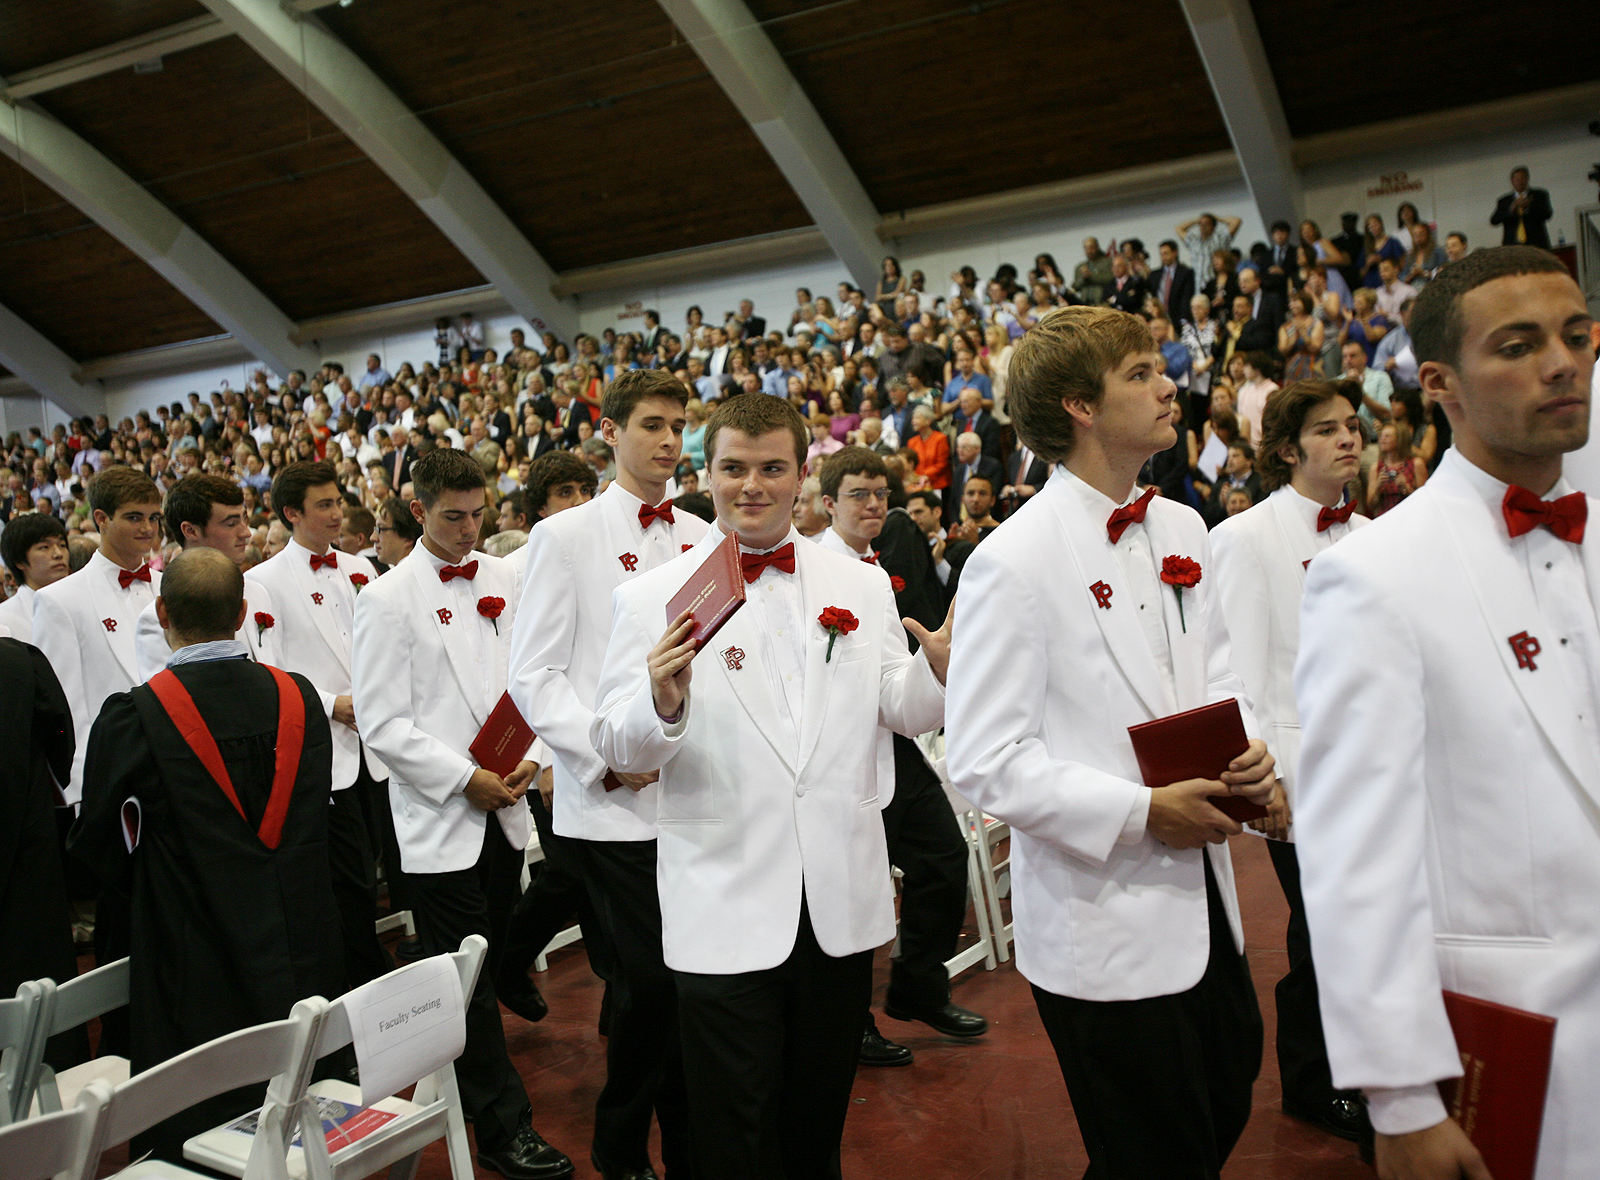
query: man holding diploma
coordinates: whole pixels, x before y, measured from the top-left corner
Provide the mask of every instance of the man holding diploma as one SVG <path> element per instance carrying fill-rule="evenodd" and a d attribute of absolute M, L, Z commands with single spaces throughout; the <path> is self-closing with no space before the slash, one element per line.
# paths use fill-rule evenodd
<path fill-rule="evenodd" d="M 613 631 L 601 674 L 592 740 L 603 759 L 621 772 L 660 773 L 658 871 L 666 965 L 676 974 L 696 1171 L 701 1180 L 758 1176 L 838 1176 L 840 1142 L 870 999 L 872 950 L 895 936 L 895 918 L 881 811 L 894 785 L 890 730 L 912 736 L 941 725 L 949 622 L 936 633 L 898 615 L 890 582 L 881 571 L 804 541 L 791 522 L 804 474 L 808 427 L 782 399 L 744 396 L 727 400 L 712 415 L 704 438 L 717 524 L 696 549 L 616 590 Z M 747 600 L 700 653 L 686 640 L 694 624 L 688 613 L 667 620 L 666 606 L 729 533 L 737 533 Z M 915 658 L 907 650 L 907 627 L 923 646 Z"/>
<path fill-rule="evenodd" d="M 424 955 L 447 954 L 474 932 L 488 938 L 491 950 L 466 1009 L 466 1046 L 455 1067 L 464 1109 L 473 1120 L 479 1163 L 511 1180 L 542 1180 L 571 1174 L 573 1163 L 531 1129 L 528 1096 L 507 1052 L 492 980 L 507 919 L 518 895 L 518 876 L 532 824 L 524 797 L 537 768 L 524 760 L 505 778 L 475 764 L 467 751 L 505 690 L 516 601 L 517 576 L 504 560 L 473 551 L 486 507 L 486 480 L 482 468 L 462 450 L 438 449 L 417 459 L 410 471 L 418 499 L 411 505 L 424 536 L 407 557 L 362 591 L 355 605 L 352 669 L 354 711 L 365 741 L 390 767 L 389 801 Z"/>
<path fill-rule="evenodd" d="M 953 784 L 968 799 L 1011 825 L 1017 955 L 1057 1054 L 1095 1177 L 1216 1177 L 1249 1117 L 1263 1026 L 1248 973 L 1226 839 L 1242 829 L 1206 799 L 1232 791 L 1265 804 L 1274 788 L 1273 764 L 1229 661 L 1226 627 L 1212 599 L 1206 529 L 1196 512 L 1134 487 L 1144 461 L 1173 445 L 1178 404 L 1147 326 L 1135 316 L 1104 308 L 1076 307 L 1052 310 L 1018 342 L 1009 372 L 1008 404 L 1021 440 L 1053 468 L 1048 484 L 975 549 L 962 574 L 962 610 L 954 639 L 947 713 L 947 761 Z M 1127 728 L 1231 697 L 1239 700 L 1250 745 L 1217 780 L 1195 779 L 1150 789 L 1142 781 Z"/>

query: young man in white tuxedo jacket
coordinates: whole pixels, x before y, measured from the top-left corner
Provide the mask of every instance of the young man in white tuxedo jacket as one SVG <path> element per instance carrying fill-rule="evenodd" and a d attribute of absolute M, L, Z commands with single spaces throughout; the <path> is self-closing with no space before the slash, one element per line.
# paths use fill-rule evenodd
<path fill-rule="evenodd" d="M 1017 958 L 1054 1044 L 1095 1177 L 1216 1177 L 1249 1117 L 1263 1028 L 1245 960 L 1227 838 L 1242 829 L 1206 799 L 1229 791 L 1265 801 L 1273 789 L 1272 761 L 1229 660 L 1226 626 L 1214 603 L 1206 529 L 1197 513 L 1134 486 L 1144 461 L 1173 444 L 1178 404 L 1148 328 L 1140 318 L 1103 307 L 1052 310 L 1016 344 L 1008 379 L 1009 410 L 1022 441 L 1055 467 L 1045 487 L 972 551 L 962 573 L 947 711 L 947 760 L 954 787 L 983 810 L 1011 824 Z M 1239 700 L 1250 743 L 1219 780 L 1194 779 L 1152 789 L 1142 782 L 1127 727 L 1228 698 Z M 1199 563 L 1200 582 L 1179 591 L 1159 579 L 1169 555 Z"/>
<path fill-rule="evenodd" d="M 32 644 L 32 616 L 34 595 L 39 590 L 69 576 L 69 554 L 65 527 L 57 517 L 42 513 L 27 513 L 12 518 L 0 535 L 0 556 L 12 573 L 18 588 L 16 594 L 0 604 L 0 621 L 11 637 Z"/>
<path fill-rule="evenodd" d="M 1593 1177 L 1600 1141 L 1592 1104 L 1600 1085 L 1600 750 L 1595 717 L 1600 704 L 1600 545 L 1584 529 L 1597 505 L 1563 479 L 1563 456 L 1581 447 L 1589 433 L 1593 322 L 1581 291 L 1555 257 L 1530 247 L 1483 249 L 1448 266 L 1419 294 L 1410 323 L 1422 387 L 1448 414 L 1455 442 L 1425 487 L 1394 510 L 1314 561 L 1307 577 L 1295 687 L 1303 729 L 1297 788 L 1297 846 L 1334 1082 L 1367 1091 L 1380 1177 L 1404 1180 L 1487 1177 L 1481 1158 L 1446 1112 L 1434 1084 L 1461 1074 L 1461 1062 L 1441 998 L 1442 988 L 1558 1019 L 1537 1167 L 1540 1180 Z"/>
<path fill-rule="evenodd" d="M 492 964 L 517 892 L 522 853 L 533 830 L 524 796 L 538 768 L 525 759 L 505 778 L 474 763 L 467 749 L 505 692 L 517 578 L 501 559 L 474 552 L 487 503 L 486 479 L 481 466 L 464 451 L 442 448 L 420 457 L 411 469 L 423 539 L 399 565 L 364 591 L 356 604 L 352 660 L 354 708 L 367 742 L 390 767 L 389 798 L 423 953 L 446 954 L 473 933 L 489 939 Z M 491 969 L 486 965 L 468 1002 L 466 1046 L 455 1067 L 464 1109 L 473 1120 L 480 1164 L 513 1180 L 538 1180 L 571 1174 L 573 1163 L 531 1129 L 528 1095 L 506 1049 Z"/>
<path fill-rule="evenodd" d="M 168 535 L 180 542 L 185 549 L 194 547 L 216 549 L 240 566 L 253 536 L 245 515 L 242 489 L 232 481 L 214 474 L 196 473 L 182 478 L 166 495 L 162 509 Z M 166 668 L 173 653 L 159 619 L 154 600 L 140 614 L 136 626 L 136 651 L 139 680 L 142 684 Z M 277 663 L 274 654 L 263 655 L 267 638 L 275 633 L 275 617 L 269 593 L 260 585 L 246 586 L 248 611 L 235 638 L 245 643 L 252 660 Z"/>
<path fill-rule="evenodd" d="M 967 905 L 967 844 L 939 778 L 911 737 L 895 736 L 892 799 L 882 810 L 890 862 L 902 872 L 898 957 L 894 958 L 885 1005 L 885 1013 L 896 1020 L 919 1019 L 949 1037 L 975 1037 L 988 1031 L 984 1017 L 952 1003 L 948 971 L 943 964 L 955 954 Z M 822 462 L 819 479 L 822 502 L 832 524 L 815 538 L 823 548 L 882 569 L 873 543 L 885 528 L 889 501 L 888 472 L 882 458 L 864 447 L 846 447 Z M 870 1014 L 860 1062 L 865 1065 L 903 1065 L 911 1062 L 911 1050 L 881 1037 Z M 898 606 L 904 604 L 905 578 L 890 575 Z"/>
<path fill-rule="evenodd" d="M 292 536 L 282 551 L 246 572 L 246 597 L 263 587 L 276 609 L 273 623 L 262 640 L 271 663 L 304 676 L 315 686 L 331 725 L 333 738 L 332 799 L 329 818 L 329 851 L 335 903 L 342 925 L 350 987 L 360 985 L 393 969 L 390 958 L 377 939 L 375 855 L 379 843 L 373 813 L 387 798 L 387 769 L 360 741 L 351 695 L 351 650 L 356 594 L 376 580 L 376 571 L 363 557 L 338 552 L 334 547 L 343 523 L 343 496 L 333 464 L 301 462 L 288 465 L 273 479 L 272 508 Z"/>
<path fill-rule="evenodd" d="M 658 873 L 665 963 L 676 975 L 697 1177 L 838 1176 L 840 1143 L 870 999 L 872 950 L 894 936 L 895 918 L 881 811 L 893 786 L 891 731 L 914 736 L 941 725 L 948 635 L 901 618 L 885 573 L 800 538 L 791 516 L 803 480 L 809 431 L 784 400 L 745 394 L 722 403 L 709 419 L 705 441 L 718 524 L 694 550 L 616 589 L 614 626 L 601 675 L 592 739 L 602 761 L 622 772 L 660 775 Z M 739 537 L 747 599 L 694 667 L 688 613 L 668 621 L 665 606 L 730 531 Z M 914 658 L 905 644 L 909 627 L 924 646 Z"/>
<path fill-rule="evenodd" d="M 1280 787 L 1269 807 L 1272 814 L 1249 825 L 1271 837 L 1267 847 L 1290 910 L 1286 941 L 1290 971 L 1276 985 L 1276 1043 L 1284 1111 L 1350 1140 L 1362 1137 L 1365 1114 L 1357 1094 L 1334 1090 L 1327 1058 L 1292 830 L 1295 768 L 1299 752 L 1300 720 L 1294 697 L 1293 672 L 1300 639 L 1299 617 L 1307 570 L 1313 558 L 1369 521 L 1357 514 L 1346 492 L 1360 472 L 1362 392 L 1358 384 L 1317 380 L 1296 382 L 1271 394 L 1265 406 L 1257 470 L 1270 494 L 1262 503 L 1221 523 L 1210 535 L 1217 592 L 1230 637 L 1231 664 L 1249 694 L 1277 765 Z"/>
<path fill-rule="evenodd" d="M 559 512 L 587 503 L 593 499 L 598 486 L 598 476 L 592 467 L 570 451 L 550 451 L 530 463 L 527 483 L 524 491 L 532 522 L 528 530 L 531 539 L 533 526 Z M 520 580 L 525 573 L 529 554 L 525 543 L 505 559 L 515 570 Z"/>
<path fill-rule="evenodd" d="M 112 466 L 92 477 L 87 493 L 101 545 L 83 569 L 35 593 L 33 601 L 33 644 L 45 654 L 61 683 L 72 710 L 75 733 L 82 735 L 75 752 L 71 782 L 62 786 L 67 803 L 76 804 L 80 797 L 87 735 L 106 698 L 139 684 L 135 640 L 138 615 L 158 594 L 160 574 L 151 570 L 146 557 L 160 541 L 160 492 L 146 474 L 132 467 Z"/>
<path fill-rule="evenodd" d="M 590 736 L 598 682 L 611 626 L 610 598 L 615 587 L 671 560 L 705 536 L 707 524 L 689 513 L 673 511 L 668 485 L 681 453 L 687 395 L 683 385 L 662 369 L 621 373 L 606 390 L 602 404 L 602 435 L 615 454 L 618 477 L 594 500 L 544 520 L 533 529 L 528 544 L 521 603 L 513 636 L 510 690 L 519 710 L 554 755 L 553 831 L 566 841 L 559 855 L 583 878 L 595 921 L 583 931 L 591 962 L 611 987 L 606 1086 L 597 1100 L 593 1156 L 605 1177 L 646 1175 L 650 1168 L 648 1140 L 653 1109 L 660 1123 L 666 1171 L 689 1170 L 688 1119 L 678 1038 L 674 981 L 662 962 L 661 915 L 655 891 L 657 792 L 654 773 L 619 774 L 606 786 L 608 766 Z"/>

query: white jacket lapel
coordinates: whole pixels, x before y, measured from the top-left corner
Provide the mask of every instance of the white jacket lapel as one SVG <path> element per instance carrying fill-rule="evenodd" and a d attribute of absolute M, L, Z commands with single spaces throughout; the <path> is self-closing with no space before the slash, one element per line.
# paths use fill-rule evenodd
<path fill-rule="evenodd" d="M 329 649 L 347 674 L 350 666 L 349 656 L 335 626 L 332 614 L 334 607 L 327 599 L 329 593 L 312 574 L 308 562 L 297 548 L 286 552 L 283 557 L 297 596 L 299 609 L 309 614 Z M 322 597 L 321 603 L 314 595 Z"/>
<path fill-rule="evenodd" d="M 1528 707 L 1530 714 L 1579 785 L 1600 805 L 1600 754 L 1586 742 L 1573 709 L 1570 686 L 1554 667 L 1520 667 L 1518 653 L 1511 640 L 1524 632 L 1536 639 L 1549 630 L 1536 601 L 1482 498 L 1464 478 L 1443 467 L 1429 483 L 1432 504 L 1461 564 L 1458 576 L 1471 586 L 1498 659 Z M 1591 595 L 1595 596 L 1600 567 L 1596 554 L 1583 554 Z"/>
<path fill-rule="evenodd" d="M 795 752 L 791 747 L 768 682 L 768 674 L 762 657 L 763 643 L 753 612 L 743 608 L 734 614 L 717 634 L 709 648 L 698 655 L 696 662 L 701 669 L 709 662 L 713 669 L 712 674 L 724 678 L 731 694 L 744 709 L 758 730 L 786 766 L 795 771 Z"/>
<path fill-rule="evenodd" d="M 480 726 L 487 718 L 481 680 L 466 663 L 459 628 L 479 625 L 475 610 L 471 618 L 453 618 L 449 624 L 444 623 L 441 611 L 454 612 L 454 601 L 445 593 L 436 571 L 418 545 L 403 563 L 408 565 L 424 609 L 428 612 L 430 624 L 472 715 Z"/>
<path fill-rule="evenodd" d="M 115 632 L 102 626 L 105 642 L 120 666 L 127 675 L 131 684 L 140 684 L 137 665 L 134 620 L 138 617 L 136 612 L 123 623 L 119 623 Z M 118 600 L 114 595 L 125 594 L 119 587 L 115 587 L 97 571 L 88 580 L 91 597 L 97 616 L 101 619 L 119 620 L 126 612 L 127 604 Z"/>
<path fill-rule="evenodd" d="M 796 542 L 797 576 L 801 579 L 802 633 L 804 637 L 805 675 L 802 714 L 797 720 L 800 738 L 800 768 L 805 768 L 820 738 L 829 693 L 839 654 L 839 642 L 834 643 L 834 659 L 828 659 L 828 644 L 818 618 L 826 607 L 833 606 L 849 609 L 852 603 L 837 600 L 839 596 L 838 583 L 830 585 L 825 576 L 826 564 L 805 542 Z M 866 609 L 857 601 L 856 610 Z"/>

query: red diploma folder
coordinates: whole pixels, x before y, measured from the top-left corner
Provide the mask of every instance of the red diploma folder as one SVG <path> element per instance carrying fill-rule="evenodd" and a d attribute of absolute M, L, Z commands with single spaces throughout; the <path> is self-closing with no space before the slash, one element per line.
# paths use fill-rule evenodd
<path fill-rule="evenodd" d="M 1441 1093 L 1451 1114 L 1478 1149 L 1495 1180 L 1533 1180 L 1551 1064 L 1556 1019 L 1445 990 L 1444 1001 L 1463 1066 L 1463 1078 L 1440 1082 Z"/>
<path fill-rule="evenodd" d="M 1232 760 L 1246 751 L 1249 745 L 1237 701 L 1232 698 L 1128 728 L 1142 777 L 1147 786 L 1160 787 L 1195 778 L 1219 779 Z M 1240 823 L 1265 817 L 1268 809 L 1239 795 L 1210 795 L 1210 802 L 1230 817 Z"/>
<path fill-rule="evenodd" d="M 702 649 L 745 602 L 746 593 L 737 535 L 730 533 L 710 554 L 667 605 L 666 612 L 668 624 L 686 610 L 692 612 L 694 625 L 690 638 Z"/>
<path fill-rule="evenodd" d="M 469 748 L 469 752 L 479 766 L 505 778 L 525 757 L 535 737 L 533 730 L 523 718 L 509 694 L 505 691 Z"/>

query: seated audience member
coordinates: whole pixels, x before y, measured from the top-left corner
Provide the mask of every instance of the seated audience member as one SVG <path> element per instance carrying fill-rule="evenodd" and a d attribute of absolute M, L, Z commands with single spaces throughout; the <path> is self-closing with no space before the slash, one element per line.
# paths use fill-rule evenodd
<path fill-rule="evenodd" d="M 1387 422 L 1378 430 L 1378 457 L 1366 473 L 1365 497 L 1368 515 L 1375 518 L 1391 510 L 1425 483 L 1428 475 L 1426 463 L 1416 455 L 1412 445 L 1412 431 L 1410 426 L 1402 422 Z"/>
<path fill-rule="evenodd" d="M 1369 366 L 1368 354 L 1358 342 L 1351 340 L 1342 346 L 1344 365 L 1342 379 L 1356 382 L 1361 386 L 1363 395 L 1362 420 L 1370 430 L 1390 417 L 1390 404 L 1394 391 L 1392 380 L 1387 372 Z"/>
<path fill-rule="evenodd" d="M 987 537 L 999 524 L 992 514 L 996 500 L 994 482 L 989 476 L 975 475 L 966 480 L 961 496 L 962 521 L 951 531 L 951 535 L 975 544 Z"/>
<path fill-rule="evenodd" d="M 912 414 L 913 433 L 905 443 L 915 458 L 917 474 L 925 480 L 927 486 L 936 490 L 947 488 L 950 482 L 950 449 L 947 437 L 934 429 L 935 413 L 925 405 L 918 405 Z"/>
<path fill-rule="evenodd" d="M 68 844 L 71 853 L 126 889 L 131 901 L 131 1066 L 134 1074 L 236 1029 L 286 1018 L 295 1002 L 309 995 L 338 996 L 347 986 L 339 922 L 329 922 L 328 822 L 332 750 L 329 724 L 315 689 L 303 677 L 252 661 L 235 635 L 246 620 L 245 583 L 233 559 L 214 549 L 186 549 L 168 565 L 155 602 L 173 654 L 169 666 L 149 683 L 109 695 L 88 735 L 82 811 Z M 261 1104 L 263 1086 L 197 1104 L 136 1139 L 130 1151 L 180 1163 L 184 1139 Z M 221 782 L 201 753 L 207 747 L 220 753 Z"/>
<path fill-rule="evenodd" d="M 392 497 L 380 503 L 374 527 L 373 538 L 379 561 L 387 568 L 392 568 L 405 558 L 421 535 L 421 531 L 407 505 Z"/>
<path fill-rule="evenodd" d="M 808 464 L 818 464 L 821 459 L 842 449 L 844 444 L 832 435 L 832 422 L 828 415 L 823 413 L 816 413 L 811 416 L 808 423 L 811 434 L 811 442 L 808 448 L 807 457 Z"/>
<path fill-rule="evenodd" d="M 1259 476 L 1254 470 L 1255 451 L 1247 440 L 1239 438 L 1229 445 L 1223 469 L 1213 488 L 1204 515 L 1209 525 L 1213 527 L 1228 515 L 1227 496 L 1230 491 L 1239 490 L 1249 495 L 1252 505 L 1261 501 L 1265 496 Z"/>

